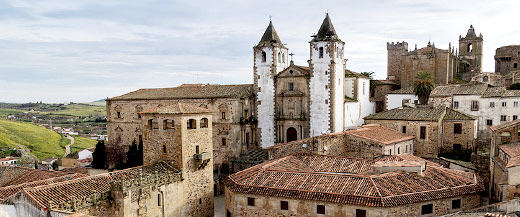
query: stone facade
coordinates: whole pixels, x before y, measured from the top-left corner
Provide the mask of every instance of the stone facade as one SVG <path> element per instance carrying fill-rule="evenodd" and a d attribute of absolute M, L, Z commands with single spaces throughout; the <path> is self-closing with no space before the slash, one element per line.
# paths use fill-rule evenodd
<path fill-rule="evenodd" d="M 482 34 L 476 35 L 475 30 L 471 24 L 465 37 L 459 36 L 459 52 L 458 56 L 461 61 L 461 65 L 460 69 L 455 76 L 460 79 L 467 81 L 471 80 L 473 76 L 474 76 L 482 72 L 483 45 L 483 38 Z"/>
<path fill-rule="evenodd" d="M 472 82 L 476 82 L 488 84 L 492 86 L 505 86 L 506 81 L 505 77 L 499 74 L 500 73 L 487 72 L 483 72 L 473 76 L 471 79 Z"/>
<path fill-rule="evenodd" d="M 438 216 L 475 208 L 480 206 L 480 196 L 475 194 L 418 203 L 409 204 L 401 206 L 391 207 L 386 208 L 365 206 L 358 206 L 345 204 L 324 202 L 320 201 L 304 200 L 295 199 L 291 198 L 275 197 L 248 194 L 234 193 L 230 191 L 226 188 L 225 196 L 226 204 L 226 212 L 231 213 L 231 216 L 251 217 L 256 216 L 289 216 L 293 217 L 300 216 L 304 217 L 319 216 L 350 217 L 356 217 L 356 210 L 362 210 L 366 211 L 366 217 L 380 217 L 384 216 L 393 217 L 421 216 L 421 205 L 433 204 L 433 212 L 431 216 Z M 452 209 L 452 200 L 461 199 L 461 209 Z M 325 205 L 325 214 L 317 214 L 317 205 Z M 248 206 L 247 202 L 247 198 L 255 198 L 255 206 Z M 287 201 L 288 205 L 288 210 L 281 210 L 281 201 Z"/>
<path fill-rule="evenodd" d="M 363 118 L 375 112 L 374 103 L 370 99 L 371 90 L 370 86 L 371 84 L 370 78 L 354 72 L 347 70 L 346 72 L 344 86 L 345 99 L 344 108 L 344 129 L 351 129 L 360 126 L 365 122 Z"/>
<path fill-rule="evenodd" d="M 506 75 L 513 71 L 519 70 L 520 68 L 520 45 L 511 45 L 502 47 L 496 49 L 495 57 L 495 72 L 500 74 L 502 75 Z"/>
<path fill-rule="evenodd" d="M 408 43 L 404 41 L 403 42 L 391 43 L 387 42 L 387 49 L 388 53 L 387 58 L 387 79 L 393 81 L 394 81 L 399 84 L 400 84 L 401 71 L 401 61 L 403 57 L 402 57 L 407 51 L 408 53 Z"/>

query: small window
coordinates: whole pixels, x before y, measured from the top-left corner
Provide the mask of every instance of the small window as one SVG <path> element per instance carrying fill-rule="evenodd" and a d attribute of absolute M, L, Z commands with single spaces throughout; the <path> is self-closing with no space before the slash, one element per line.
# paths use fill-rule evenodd
<path fill-rule="evenodd" d="M 328 100 L 326 98 L 325 100 L 325 104 L 328 104 Z"/>
<path fill-rule="evenodd" d="M 163 120 L 163 129 L 165 130 L 174 129 L 174 121 L 172 120 Z"/>
<path fill-rule="evenodd" d="M 196 129 L 196 120 L 194 119 L 189 119 L 187 122 L 187 129 Z"/>
<path fill-rule="evenodd" d="M 512 118 L 513 121 L 518 119 L 518 115 L 513 115 Z"/>
<path fill-rule="evenodd" d="M 326 205 L 317 205 L 317 214 L 324 214 L 326 213 L 325 206 Z"/>
<path fill-rule="evenodd" d="M 400 153 L 400 147 L 398 147 L 397 152 L 398 156 Z"/>
<path fill-rule="evenodd" d="M 288 201 L 281 201 L 280 204 L 280 205 L 281 208 L 279 209 L 284 210 L 288 210 Z"/>
<path fill-rule="evenodd" d="M 456 200 L 452 200 L 452 209 L 460 209 L 461 207 L 461 199 L 454 199 Z"/>
<path fill-rule="evenodd" d="M 453 150 L 457 151 L 461 151 L 462 149 L 462 148 L 461 144 L 453 144 Z"/>
<path fill-rule="evenodd" d="M 232 215 L 230 211 L 228 209 L 226 212 L 226 217 L 232 217 Z"/>
<path fill-rule="evenodd" d="M 507 116 L 505 115 L 501 115 L 500 118 L 502 122 L 503 122 L 507 121 Z"/>
<path fill-rule="evenodd" d="M 453 108 L 458 108 L 459 106 L 459 102 L 458 101 L 454 101 L 453 104 Z"/>
<path fill-rule="evenodd" d="M 285 55 L 286 54 L 282 53 L 282 63 L 285 63 Z"/>
<path fill-rule="evenodd" d="M 167 152 L 167 150 L 166 145 L 163 145 L 163 153 L 166 154 Z"/>
<path fill-rule="evenodd" d="M 294 89 L 294 82 L 293 84 L 292 82 L 288 84 L 288 87 L 289 91 L 293 91 Z"/>
<path fill-rule="evenodd" d="M 491 119 L 487 119 L 489 120 L 486 120 L 486 125 L 488 126 L 492 126 L 493 125 L 493 121 Z"/>
<path fill-rule="evenodd" d="M 366 217 L 366 210 L 360 209 L 356 209 L 356 217 Z"/>
<path fill-rule="evenodd" d="M 502 102 L 502 107 L 507 107 L 507 102 Z"/>
<path fill-rule="evenodd" d="M 151 131 L 153 128 L 153 119 L 149 119 L 148 122 L 148 127 Z"/>
<path fill-rule="evenodd" d="M 278 52 L 278 63 L 281 63 L 281 54 L 282 53 Z"/>
<path fill-rule="evenodd" d="M 421 215 L 423 215 L 432 214 L 433 212 L 433 204 L 425 204 L 427 205 L 422 205 L 421 210 Z"/>
<path fill-rule="evenodd" d="M 249 206 L 255 206 L 255 198 L 248 197 L 247 200 L 248 207 Z"/>
<path fill-rule="evenodd" d="M 158 194 L 158 198 L 157 196 L 158 200 L 157 199 L 158 202 L 158 206 L 161 206 L 161 194 Z"/>
<path fill-rule="evenodd" d="M 518 107 L 518 101 L 515 101 L 514 103 L 514 107 Z"/>
<path fill-rule="evenodd" d="M 478 111 L 479 110 L 478 101 L 472 101 L 471 104 L 471 111 Z"/>
<path fill-rule="evenodd" d="M 259 99 L 258 104 L 259 105 L 261 105 L 261 101 Z"/>
<path fill-rule="evenodd" d="M 221 112 L 221 119 L 226 119 L 226 112 Z M 260 102 L 260 101 L 259 101 Z M 259 103 L 260 104 L 260 103 Z"/>
<path fill-rule="evenodd" d="M 392 149 L 389 149 L 389 155 L 392 155 Z"/>
<path fill-rule="evenodd" d="M 208 128 L 209 123 L 208 125 L 208 119 L 206 118 L 202 118 L 200 122 L 200 128 Z"/>
<path fill-rule="evenodd" d="M 407 131 L 407 130 L 406 126 L 402 126 L 402 133 L 406 133 Z"/>
<path fill-rule="evenodd" d="M 202 204 L 202 198 L 199 198 L 199 205 Z"/>
<path fill-rule="evenodd" d="M 421 126 L 420 129 L 420 139 L 426 139 L 426 128 L 425 126 Z"/>
<path fill-rule="evenodd" d="M 460 123 L 455 123 L 454 126 L 454 134 L 462 134 L 462 124 Z"/>
<path fill-rule="evenodd" d="M 262 51 L 262 62 L 266 62 L 266 52 Z"/>
<path fill-rule="evenodd" d="M 323 58 L 324 52 L 324 51 L 323 47 L 320 47 L 319 50 L 319 58 Z"/>
<path fill-rule="evenodd" d="M 518 68 L 518 63 L 514 63 L 513 66 L 513 68 L 516 68 L 514 69 Z"/>
<path fill-rule="evenodd" d="M 117 118 L 121 118 L 121 112 L 117 112 Z"/>
<path fill-rule="evenodd" d="M 197 155 L 198 154 L 200 153 L 199 145 L 196 145 L 195 149 L 197 150 L 195 150 Z"/>
<path fill-rule="evenodd" d="M 490 102 L 490 107 L 493 108 L 495 107 L 495 102 Z"/>
<path fill-rule="evenodd" d="M 469 43 L 467 47 L 467 52 L 470 53 L 472 52 L 473 48 L 473 47 L 472 43 Z"/>
<path fill-rule="evenodd" d="M 483 82 L 488 82 L 488 76 L 484 76 L 483 78 Z"/>
<path fill-rule="evenodd" d="M 226 146 L 227 144 L 226 138 L 222 138 L 222 146 Z"/>

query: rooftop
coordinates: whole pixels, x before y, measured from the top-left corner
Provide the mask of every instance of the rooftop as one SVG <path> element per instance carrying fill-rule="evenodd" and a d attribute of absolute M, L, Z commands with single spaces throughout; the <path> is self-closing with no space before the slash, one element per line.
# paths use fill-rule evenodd
<path fill-rule="evenodd" d="M 275 29 L 274 26 L 271 21 L 270 21 L 268 26 L 265 31 L 261 39 L 257 45 L 257 47 L 270 46 L 274 46 L 285 47 L 282 42 Z"/>
<path fill-rule="evenodd" d="M 143 114 L 192 114 L 209 113 L 212 111 L 211 110 L 184 103 L 183 103 L 178 102 L 171 105 L 158 107 L 154 107 L 139 113 Z"/>
<path fill-rule="evenodd" d="M 69 173 L 58 171 L 39 170 L 23 167 L 4 166 L 0 166 L 0 187 L 4 187 L 13 185 L 17 185 L 25 183 L 37 181 L 46 179 L 70 175 Z"/>
<path fill-rule="evenodd" d="M 392 129 L 376 124 L 367 124 L 369 125 L 364 125 L 357 129 L 345 131 L 345 134 L 359 137 L 370 140 L 375 142 L 382 143 L 386 145 L 408 140 L 411 140 L 415 137 L 409 136 L 396 130 Z"/>
<path fill-rule="evenodd" d="M 495 131 L 493 132 L 499 131 L 513 127 L 517 125 L 520 125 L 520 119 L 517 119 L 517 120 L 506 122 L 502 124 L 495 126 L 493 126 L 489 127 L 491 131 Z"/>
<path fill-rule="evenodd" d="M 411 87 L 402 88 L 397 90 L 394 90 L 387 93 L 389 94 L 415 94 L 413 90 L 413 86 L 409 86 Z"/>
<path fill-rule="evenodd" d="M 438 121 L 442 116 L 444 112 L 445 107 L 430 108 L 432 107 L 420 107 L 416 108 L 408 107 L 398 107 L 390 110 L 372 114 L 364 118 L 366 120 L 400 120 L 423 121 Z M 446 107 L 446 115 L 444 116 L 444 120 L 474 120 L 475 118 L 473 117 Z"/>
<path fill-rule="evenodd" d="M 473 173 L 458 171 L 441 167 L 437 164 L 428 162 L 423 175 L 401 171 L 373 174 L 372 170 L 375 163 L 382 161 L 424 161 L 426 160 L 410 155 L 400 155 L 385 157 L 375 161 L 343 157 L 299 153 L 266 162 L 231 175 L 225 180 L 225 184 L 231 191 L 241 193 L 319 201 L 378 207 L 389 207 L 462 195 L 477 193 L 484 190 L 482 181 Z"/>
<path fill-rule="evenodd" d="M 498 145 L 498 147 L 506 153 L 510 158 L 506 164 L 505 162 L 506 167 L 513 167 L 520 166 L 520 143 L 512 143 L 508 144 Z"/>
<path fill-rule="evenodd" d="M 488 87 L 488 85 L 487 84 L 475 83 L 468 83 L 468 84 L 446 85 L 442 86 L 438 86 L 431 92 L 430 97 L 446 97 L 456 95 L 480 95 L 484 94 Z"/>
<path fill-rule="evenodd" d="M 168 88 L 140 89 L 126 94 L 108 99 L 110 101 L 124 100 L 163 99 L 194 99 L 217 98 L 249 98 L 253 96 L 253 84 L 231 85 L 205 84 L 184 84 L 178 87 Z"/>

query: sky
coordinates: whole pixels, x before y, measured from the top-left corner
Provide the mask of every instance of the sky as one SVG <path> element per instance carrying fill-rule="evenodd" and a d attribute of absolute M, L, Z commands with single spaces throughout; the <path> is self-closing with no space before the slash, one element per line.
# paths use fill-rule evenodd
<path fill-rule="evenodd" d="M 476 31 L 484 35 L 484 71 L 494 72 L 494 53 L 496 48 L 512 44 L 520 44 L 520 31 L 518 27 L 518 12 L 520 1 L 514 0 L 473 1 L 459 0 L 414 1 L 410 0 L 318 1 L 300 0 L 296 1 L 270 0 L 259 1 L 215 0 L 200 1 L 194 0 L 30 0 L 0 0 L 0 102 L 88 102 L 116 96 L 142 88 L 174 87 L 184 83 L 240 84 L 253 82 L 253 46 L 259 41 L 269 22 L 270 17 L 282 41 L 294 55 L 295 64 L 308 65 L 310 36 L 317 32 L 328 11 L 338 35 L 346 44 L 345 56 L 348 60 L 346 67 L 356 72 L 373 71 L 378 79 L 386 78 L 387 53 L 386 42 L 407 41 L 411 50 L 417 44 L 419 48 L 423 47 L 431 40 L 438 48 L 447 49 L 450 42 L 458 47 L 459 34 L 464 36 L 472 23 Z"/>

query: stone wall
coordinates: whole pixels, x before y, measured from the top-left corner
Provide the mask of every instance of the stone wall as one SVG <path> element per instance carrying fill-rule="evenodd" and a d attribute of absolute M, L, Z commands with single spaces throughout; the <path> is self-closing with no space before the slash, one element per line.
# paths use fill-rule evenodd
<path fill-rule="evenodd" d="M 507 46 L 501 47 L 496 49 L 495 58 L 495 72 L 502 74 L 500 75 L 505 75 L 510 73 L 512 71 L 520 69 L 520 46 L 518 45 L 509 45 L 511 46 Z M 514 67 L 516 62 L 516 68 Z"/>
<path fill-rule="evenodd" d="M 366 210 L 367 217 L 386 216 L 421 216 L 421 206 L 429 203 L 433 204 L 433 216 L 437 216 L 475 208 L 480 205 L 480 197 L 476 194 L 465 195 L 456 197 L 418 203 L 409 204 L 393 207 L 377 207 L 359 206 L 346 204 L 332 203 L 318 201 L 266 196 L 237 193 L 232 192 L 226 187 L 225 193 L 226 201 L 226 212 L 230 212 L 232 216 L 240 216 L 244 217 L 253 216 L 322 216 L 349 217 L 355 217 L 356 209 Z M 451 205 L 453 199 L 461 199 L 461 209 L 451 209 Z M 316 209 L 316 205 L 325 205 L 325 215 L 317 214 Z M 255 198 L 255 206 L 248 206 L 247 201 L 247 197 Z M 281 201 L 288 201 L 288 210 L 281 210 Z"/>
<path fill-rule="evenodd" d="M 459 60 L 449 51 L 435 48 L 435 45 L 429 45 L 427 47 L 411 51 L 402 56 L 402 59 L 400 67 L 401 77 L 401 88 L 412 86 L 418 71 L 427 71 L 433 79 L 436 85 L 445 85 L 451 82 L 459 64 Z"/>
<path fill-rule="evenodd" d="M 449 152 L 453 151 L 454 144 L 461 144 L 461 150 L 466 150 L 473 151 L 475 148 L 475 136 L 474 138 L 475 126 L 474 121 L 470 120 L 460 121 L 449 121 L 445 120 L 443 123 L 443 137 L 442 152 Z M 462 130 L 460 134 L 456 134 L 454 131 L 455 124 L 462 124 Z"/>
<path fill-rule="evenodd" d="M 391 43 L 387 42 L 387 53 L 388 51 L 387 58 L 387 79 L 396 81 L 398 84 L 400 81 L 401 74 L 400 70 L 400 66 L 402 57 L 402 55 L 408 51 L 408 43 L 404 41 L 403 42 Z"/>

